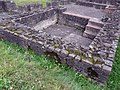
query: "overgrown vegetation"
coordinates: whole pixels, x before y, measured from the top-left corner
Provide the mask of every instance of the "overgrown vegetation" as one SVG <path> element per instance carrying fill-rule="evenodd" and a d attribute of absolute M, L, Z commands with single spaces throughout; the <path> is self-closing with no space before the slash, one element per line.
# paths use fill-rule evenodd
<path fill-rule="evenodd" d="M 91 82 L 85 77 L 82 75 L 77 73 L 68 67 L 66 66 L 61 65 L 58 63 L 55 60 L 44 55 L 38 55 L 31 51 L 29 51 L 18 46 L 7 42 L 2 40 L 0 42 L 0 90 L 4 89 L 5 90 L 10 90 L 8 89 L 15 90 L 13 89 L 20 90 L 120 90 L 120 42 L 117 51 L 115 61 L 114 63 L 112 72 L 106 86 L 104 87 L 102 87 Z"/>
<path fill-rule="evenodd" d="M 51 1 L 49 0 L 12 0 L 16 2 L 15 3 L 19 6 L 27 4 L 33 4 L 42 3 L 44 8 L 46 6 L 46 2 Z"/>

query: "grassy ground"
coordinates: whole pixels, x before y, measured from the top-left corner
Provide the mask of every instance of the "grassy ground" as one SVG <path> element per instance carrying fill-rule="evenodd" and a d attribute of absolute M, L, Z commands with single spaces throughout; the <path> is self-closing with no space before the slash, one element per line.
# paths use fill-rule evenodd
<path fill-rule="evenodd" d="M 104 87 L 102 87 L 91 82 L 85 77 L 80 74 L 77 73 L 69 68 L 69 67 L 61 65 L 55 62 L 55 60 L 51 58 L 49 58 L 44 55 L 38 55 L 31 51 L 29 51 L 18 46 L 7 42 L 2 40 L 0 40 L 0 90 L 23 90 L 120 90 L 120 42 L 118 47 L 116 56 L 112 72 L 106 86 Z"/>
<path fill-rule="evenodd" d="M 15 2 L 18 6 L 28 4 L 38 3 L 42 3 L 44 7 L 46 5 L 46 1 L 47 2 L 51 0 L 14 0 L 12 1 L 16 1 Z"/>
<path fill-rule="evenodd" d="M 104 87 L 102 87 L 91 82 L 85 77 L 82 75 L 77 73 L 66 66 L 60 65 L 57 63 L 56 63 L 54 59 L 49 58 L 44 55 L 38 55 L 31 51 L 29 51 L 18 46 L 7 42 L 2 40 L 0 40 L 0 90 L 120 90 L 120 43 L 119 43 L 112 72 L 110 76 L 106 86 Z M 13 0 L 19 5 L 25 4 L 28 3 L 36 3 L 40 1 L 38 0 Z M 46 2 L 48 0 L 41 0 L 42 3 Z"/>

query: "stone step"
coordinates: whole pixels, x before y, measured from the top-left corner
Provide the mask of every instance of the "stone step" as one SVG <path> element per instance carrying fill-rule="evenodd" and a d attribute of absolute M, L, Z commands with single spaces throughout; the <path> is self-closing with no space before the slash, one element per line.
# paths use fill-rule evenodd
<path fill-rule="evenodd" d="M 102 24 L 104 23 L 99 20 L 95 18 L 93 18 L 89 20 L 88 24 L 100 27 L 102 28 L 104 24 Z"/>
<path fill-rule="evenodd" d="M 83 36 L 91 39 L 94 39 L 98 33 L 102 28 L 103 27 L 103 23 L 97 19 L 93 18 L 95 19 L 92 18 L 92 20 L 91 18 L 86 26 L 86 28 L 83 34 Z"/>
<path fill-rule="evenodd" d="M 95 36 L 99 33 L 98 32 L 94 32 L 87 30 L 85 30 L 84 33 L 86 33 L 90 35 Z"/>
<path fill-rule="evenodd" d="M 94 39 L 98 33 L 102 28 L 103 26 L 103 21 L 102 23 L 99 19 L 93 18 L 91 19 L 89 19 L 89 21 L 87 25 L 86 24 L 86 28 L 83 34 L 83 36 L 88 37 L 86 38 Z"/>
<path fill-rule="evenodd" d="M 91 34 L 89 31 L 89 33 L 85 31 L 83 34 L 84 37 L 88 38 L 93 40 L 94 39 L 96 35 L 95 34 Z"/>
<path fill-rule="evenodd" d="M 89 24 L 87 26 L 86 24 L 86 28 L 85 32 L 87 30 L 93 32 L 99 32 L 101 29 L 101 27 L 96 26 Z"/>

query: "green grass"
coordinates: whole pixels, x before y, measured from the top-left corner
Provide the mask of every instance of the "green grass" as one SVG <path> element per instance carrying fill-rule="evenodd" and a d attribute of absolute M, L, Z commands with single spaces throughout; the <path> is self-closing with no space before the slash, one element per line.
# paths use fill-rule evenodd
<path fill-rule="evenodd" d="M 51 1 L 49 0 L 12 0 L 19 6 L 27 4 L 31 4 L 42 3 L 44 7 L 46 6 L 46 2 Z"/>
<path fill-rule="evenodd" d="M 116 54 L 115 61 L 113 67 L 113 69 L 109 78 L 106 86 L 102 87 L 91 82 L 87 78 L 82 75 L 77 73 L 68 67 L 63 65 L 58 64 L 54 59 L 46 57 L 45 55 L 38 55 L 31 51 L 29 51 L 18 46 L 7 42 L 2 40 L 0 40 L 0 90 L 120 90 L 120 40 L 119 43 L 118 48 Z M 34 3 L 41 3 L 41 1 L 44 5 L 45 7 L 45 2 L 49 0 L 13 0 L 19 5 Z"/>
<path fill-rule="evenodd" d="M 118 47 L 116 56 L 115 61 L 113 67 L 113 69 L 106 86 L 104 87 L 102 87 L 91 82 L 85 77 L 82 75 L 77 73 L 71 69 L 69 67 L 58 64 L 54 59 L 46 57 L 45 55 L 38 55 L 31 51 L 29 51 L 18 46 L 7 42 L 2 40 L 0 40 L 0 90 L 5 89 L 3 90 L 8 90 L 11 88 L 18 90 L 120 90 L 120 42 Z"/>

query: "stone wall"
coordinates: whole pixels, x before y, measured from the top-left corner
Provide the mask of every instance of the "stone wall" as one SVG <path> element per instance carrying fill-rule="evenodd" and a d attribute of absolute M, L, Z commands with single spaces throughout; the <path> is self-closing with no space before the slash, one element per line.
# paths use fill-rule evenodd
<path fill-rule="evenodd" d="M 90 2 L 78 1 L 77 0 L 76 4 L 79 5 L 90 7 L 95 7 L 97 9 L 106 9 L 104 8 L 108 5 L 105 4 L 102 4 Z"/>
<path fill-rule="evenodd" d="M 0 10 L 3 11 L 12 12 L 21 13 L 19 14 L 23 13 L 37 10 L 37 11 L 43 8 L 42 4 L 37 3 L 39 4 L 28 4 L 20 6 L 17 6 L 14 1 L 0 1 Z"/>
<path fill-rule="evenodd" d="M 17 8 L 16 4 L 12 1 L 4 1 L 5 5 L 6 12 L 7 10 L 8 12 L 11 11 L 18 9 Z"/>
<path fill-rule="evenodd" d="M 101 66 L 103 63 L 99 61 L 93 61 L 93 59 L 88 56 L 88 49 L 82 48 L 84 47 L 77 48 L 73 45 L 75 44 L 69 43 L 69 44 L 64 41 L 60 40 L 62 39 L 58 37 L 52 37 L 51 35 L 44 32 L 35 31 L 35 30 L 28 27 L 22 24 L 17 23 L 6 20 L 7 21 L 2 21 L 0 24 L 0 38 L 1 38 L 10 42 L 20 45 L 22 47 L 26 48 L 31 49 L 35 52 L 39 54 L 46 53 L 44 54 L 49 54 L 55 56 L 60 63 L 65 64 L 66 64 L 75 70 L 93 79 L 94 80 L 98 81 L 100 83 L 105 83 L 107 79 L 105 78 L 104 80 L 104 76 L 110 74 L 109 73 L 108 68 L 102 69 Z M 105 75 L 104 74 L 105 72 Z"/>
<path fill-rule="evenodd" d="M 59 17 L 59 24 L 62 24 L 67 25 L 73 27 L 74 27 L 81 30 L 85 30 L 86 25 L 88 24 L 89 18 L 89 17 L 84 16 L 71 13 L 65 12 L 63 12 Z"/>
<path fill-rule="evenodd" d="M 47 8 L 40 11 L 39 10 L 37 11 L 28 12 L 19 14 L 20 15 L 13 15 L 15 16 L 10 18 L 13 19 L 15 22 L 23 24 L 28 26 L 33 27 L 40 22 L 41 22 L 41 24 L 45 22 L 45 21 L 51 23 L 51 25 L 54 20 L 54 24 L 58 22 L 58 14 L 59 14 L 65 11 L 67 9 L 63 7 L 59 7 L 61 8 L 48 8 L 50 9 Z M 43 24 L 43 26 L 45 25 L 47 24 Z"/>
<path fill-rule="evenodd" d="M 103 4 L 108 4 L 115 5 L 117 1 L 118 0 L 76 0 L 78 1 L 91 2 Z"/>
<path fill-rule="evenodd" d="M 101 77 L 103 78 L 99 78 L 102 80 L 103 80 L 103 81 L 108 79 L 108 75 L 109 76 L 112 69 L 112 67 L 114 60 L 115 55 L 118 43 L 120 35 L 120 30 L 119 26 L 120 22 L 120 11 L 118 10 L 117 10 L 111 14 L 108 14 L 105 18 L 105 22 L 104 22 L 105 24 L 103 28 L 96 37 L 93 41 L 89 47 L 90 47 L 90 49 L 91 55 L 89 56 L 93 57 L 95 56 L 97 58 L 96 56 L 99 56 L 99 59 L 105 62 L 104 63 L 102 66 L 101 66 L 102 68 L 101 69 L 105 72 L 101 73 Z"/>
<path fill-rule="evenodd" d="M 46 20 L 53 17 L 56 17 L 56 9 L 51 9 L 49 10 L 45 10 L 40 12 L 40 11 L 32 13 L 28 14 L 30 15 L 26 14 L 28 15 L 23 15 L 22 17 L 20 16 L 21 17 L 18 16 L 17 18 L 13 18 L 15 19 L 15 22 L 19 23 L 32 27 L 41 21 Z"/>
<path fill-rule="evenodd" d="M 76 3 L 78 5 L 80 5 L 90 7 L 95 7 L 97 9 L 105 9 L 107 5 L 109 5 L 113 6 L 113 5 L 117 6 L 117 0 L 77 0 Z"/>
<path fill-rule="evenodd" d="M 41 10 L 43 7 L 43 5 L 41 4 L 25 4 L 27 5 L 19 6 L 18 5 L 17 9 L 19 12 L 19 13 L 23 12 L 22 13 L 33 11 L 37 10 Z"/>
<path fill-rule="evenodd" d="M 71 3 L 71 1 L 69 0 L 51 0 L 51 2 L 47 2 L 47 6 L 50 7 L 56 7 L 60 5 L 66 5 Z"/>
<path fill-rule="evenodd" d="M 5 10 L 5 5 L 4 1 L 0 1 L 0 12 L 6 11 Z"/>

